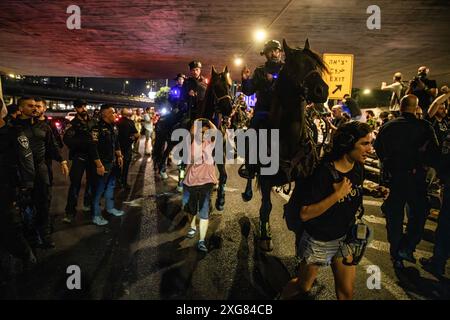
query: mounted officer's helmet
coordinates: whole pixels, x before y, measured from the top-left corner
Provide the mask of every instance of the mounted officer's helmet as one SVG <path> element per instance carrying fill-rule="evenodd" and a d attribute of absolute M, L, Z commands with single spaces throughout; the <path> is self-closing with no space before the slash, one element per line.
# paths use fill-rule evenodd
<path fill-rule="evenodd" d="M 264 54 L 273 50 L 278 49 L 281 51 L 282 51 L 282 47 L 280 42 L 276 40 L 269 40 L 264 44 L 264 48 L 263 49 L 260 53 L 261 56 L 265 55 Z"/>
<path fill-rule="evenodd" d="M 189 63 L 189 66 L 190 70 L 191 70 L 195 68 L 202 68 L 202 65 L 200 61 L 193 61 Z"/>

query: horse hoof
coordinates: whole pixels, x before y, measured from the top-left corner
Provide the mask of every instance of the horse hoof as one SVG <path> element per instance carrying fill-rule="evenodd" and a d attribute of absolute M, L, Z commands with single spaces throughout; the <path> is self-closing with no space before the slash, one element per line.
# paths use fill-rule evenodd
<path fill-rule="evenodd" d="M 248 193 L 245 192 L 241 194 L 243 201 L 247 202 L 251 200 L 253 196 L 254 195 L 250 192 L 251 193 Z"/>
<path fill-rule="evenodd" d="M 273 250 L 273 243 L 271 239 L 265 239 L 263 240 L 259 240 L 259 245 L 260 249 L 264 251 L 269 252 Z"/>

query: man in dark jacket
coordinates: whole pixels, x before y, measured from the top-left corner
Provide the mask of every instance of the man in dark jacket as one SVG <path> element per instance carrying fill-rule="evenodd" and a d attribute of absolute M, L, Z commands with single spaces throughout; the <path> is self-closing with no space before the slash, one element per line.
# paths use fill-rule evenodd
<path fill-rule="evenodd" d="M 50 127 L 44 122 L 38 121 L 39 114 L 36 107 L 34 98 L 22 97 L 18 103 L 21 114 L 16 120 L 12 122 L 14 126 L 26 136 L 29 141 L 33 156 L 35 177 L 34 186 L 31 197 L 32 197 L 33 206 L 28 207 L 27 221 L 28 233 L 35 245 L 44 248 L 52 248 L 55 246 L 48 231 L 50 188 L 50 182 L 46 160 L 48 156 L 56 161 L 60 162 L 62 174 L 67 177 L 69 171 L 67 166 L 67 162 L 61 156 Z M 36 212 L 34 217 L 34 211 Z"/>
<path fill-rule="evenodd" d="M 400 269 L 404 268 L 403 260 L 415 262 L 413 253 L 422 236 L 426 219 L 429 213 L 427 201 L 426 173 L 425 166 L 429 164 L 431 159 L 437 159 L 438 149 L 438 142 L 434 131 L 429 122 L 416 118 L 415 113 L 418 102 L 417 96 L 408 95 L 401 99 L 400 108 L 401 116 L 388 122 L 381 127 L 374 145 L 377 154 L 382 163 L 384 183 L 390 188 L 390 193 L 385 202 L 384 210 L 386 215 L 386 224 L 391 257 L 395 268 Z M 406 234 L 403 231 L 404 210 L 406 202 L 409 206 L 410 210 Z"/>
<path fill-rule="evenodd" d="M 93 160 L 96 167 L 96 173 L 94 176 L 94 187 L 92 207 L 93 219 L 93 223 L 99 226 L 108 225 L 108 221 L 101 216 L 100 199 L 104 195 L 106 207 L 106 211 L 110 214 L 116 216 L 123 216 L 125 212 L 114 207 L 114 193 L 115 183 L 118 171 L 117 166 L 122 169 L 123 161 L 123 156 L 121 152 L 117 129 L 114 125 L 116 113 L 112 105 L 105 104 L 101 106 L 100 113 L 101 118 L 98 124 L 91 131 L 90 155 Z"/>
<path fill-rule="evenodd" d="M 124 161 L 119 181 L 120 186 L 126 189 L 131 189 L 127 182 L 129 167 L 131 163 L 132 157 L 132 146 L 135 140 L 139 138 L 139 134 L 134 123 L 131 119 L 132 112 L 131 109 L 123 108 L 122 111 L 122 117 L 118 123 L 118 135 L 121 151 L 124 158 Z"/>
<path fill-rule="evenodd" d="M 2 117 L 0 117 L 0 246 L 15 257 L 23 260 L 25 264 L 30 263 L 34 263 L 36 259 L 32 251 L 24 237 L 17 218 L 19 216 L 15 208 L 15 203 L 20 200 L 29 204 L 35 176 L 34 169 L 33 156 L 28 139 L 25 134 L 16 128 L 6 123 Z M 4 107 L 2 102 L 0 100 L 0 110 Z M 26 203 L 21 203 L 20 206 L 24 205 Z"/>
<path fill-rule="evenodd" d="M 71 160 L 70 179 L 70 185 L 67 198 L 67 203 L 65 209 L 66 213 L 63 221 L 70 224 L 76 215 L 76 207 L 78 202 L 78 198 L 81 187 L 82 177 L 86 171 L 86 185 L 83 202 L 84 204 L 83 211 L 90 211 L 92 199 L 91 195 L 93 182 L 93 176 L 95 169 L 93 161 L 89 153 L 89 144 L 91 140 L 91 130 L 96 125 L 96 121 L 89 117 L 87 110 L 87 102 L 83 100 L 76 100 L 74 103 L 75 110 L 77 113 L 74 119 L 66 126 L 63 140 L 65 144 L 69 149 L 69 159 Z"/>

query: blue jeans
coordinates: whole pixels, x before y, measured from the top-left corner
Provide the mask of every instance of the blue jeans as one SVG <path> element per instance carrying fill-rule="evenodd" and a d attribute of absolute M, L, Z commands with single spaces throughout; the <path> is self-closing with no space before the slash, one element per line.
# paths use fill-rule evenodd
<path fill-rule="evenodd" d="M 95 175 L 95 186 L 93 195 L 93 199 L 92 208 L 93 218 L 101 216 L 100 202 L 102 195 L 104 195 L 106 207 L 107 212 L 108 211 L 114 208 L 114 193 L 116 178 L 117 171 L 115 167 L 110 167 L 104 166 L 107 171 L 103 176 Z"/>

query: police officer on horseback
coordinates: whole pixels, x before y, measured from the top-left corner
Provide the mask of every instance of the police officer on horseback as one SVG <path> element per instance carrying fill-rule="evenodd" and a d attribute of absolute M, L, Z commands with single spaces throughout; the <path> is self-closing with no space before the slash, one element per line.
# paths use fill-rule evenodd
<path fill-rule="evenodd" d="M 275 81 L 284 63 L 281 58 L 282 56 L 282 47 L 280 42 L 276 40 L 269 40 L 264 45 L 263 49 L 260 53 L 261 56 L 265 56 L 267 61 L 262 65 L 256 68 L 251 78 L 250 75 L 250 69 L 246 66 L 242 71 L 242 91 L 245 95 L 249 96 L 256 93 L 257 101 L 255 107 L 254 115 L 250 124 L 250 128 L 259 129 L 267 118 L 270 108 Z M 248 155 L 246 158 L 246 165 L 239 170 L 239 174 L 244 178 L 250 179 L 254 178 L 255 172 L 255 167 L 248 164 Z"/>
<path fill-rule="evenodd" d="M 201 74 L 202 65 L 200 61 L 193 61 L 189 63 L 190 72 L 190 76 L 184 81 L 181 93 L 181 98 L 185 107 L 187 112 L 188 118 L 192 120 L 200 116 L 202 112 L 201 108 L 205 95 L 207 85 L 206 80 Z"/>

